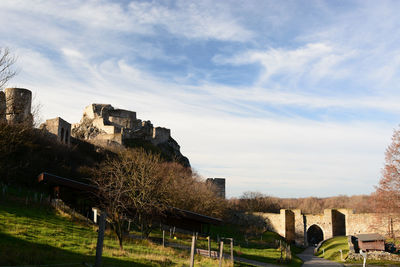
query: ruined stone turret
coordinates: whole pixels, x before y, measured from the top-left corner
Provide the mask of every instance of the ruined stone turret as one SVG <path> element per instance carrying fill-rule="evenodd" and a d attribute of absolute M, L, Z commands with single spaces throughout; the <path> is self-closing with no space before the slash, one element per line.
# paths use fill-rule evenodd
<path fill-rule="evenodd" d="M 6 111 L 5 113 L 7 122 L 11 124 L 24 123 L 32 124 L 33 120 L 32 113 L 31 115 L 31 110 L 32 92 L 29 90 L 21 88 L 5 88 Z"/>

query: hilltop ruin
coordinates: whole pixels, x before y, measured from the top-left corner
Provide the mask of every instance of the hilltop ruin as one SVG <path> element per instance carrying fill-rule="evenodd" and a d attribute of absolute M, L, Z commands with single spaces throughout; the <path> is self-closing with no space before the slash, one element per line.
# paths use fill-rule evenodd
<path fill-rule="evenodd" d="M 136 118 L 136 112 L 120 109 L 116 109 L 109 104 L 91 104 L 84 109 L 83 116 L 80 122 L 72 125 L 68 122 L 59 117 L 47 120 L 40 127 L 60 142 L 70 146 L 72 137 L 73 138 L 91 142 L 97 145 L 106 146 L 142 146 L 151 147 L 153 151 L 159 152 L 168 159 L 176 161 L 187 167 L 190 167 L 189 160 L 181 154 L 179 144 L 172 138 L 170 129 L 159 127 L 154 127 L 150 121 L 143 121 Z M 25 123 L 31 127 L 33 123 L 33 117 L 31 111 L 32 93 L 30 90 L 22 88 L 7 88 L 3 91 L 0 91 L 0 122 L 6 122 L 10 124 L 14 124 Z"/>
<path fill-rule="evenodd" d="M 154 145 L 170 158 L 179 162 L 188 167 L 190 166 L 189 160 L 181 154 L 179 144 L 172 138 L 170 129 L 159 127 L 154 127 L 150 121 L 143 121 L 136 118 L 136 112 L 120 109 L 116 109 L 109 104 L 91 104 L 85 108 L 80 123 L 73 124 L 71 132 L 73 137 L 84 140 L 90 141 L 100 145 L 119 145 L 128 146 L 134 142 L 143 142 Z"/>

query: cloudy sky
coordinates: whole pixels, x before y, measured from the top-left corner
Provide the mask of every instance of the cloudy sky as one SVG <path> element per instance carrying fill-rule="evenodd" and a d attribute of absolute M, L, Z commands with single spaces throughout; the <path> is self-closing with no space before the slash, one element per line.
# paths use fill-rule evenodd
<path fill-rule="evenodd" d="M 234 0 L 224 1 L 199 0 L 153 1 L 72 0 L 68 1 L 38 0 L 0 0 L 0 22 L 1 46 L 8 46 L 18 58 L 17 65 L 20 73 L 8 85 L 30 88 L 42 106 L 41 115 L 43 119 L 60 116 L 72 123 L 80 120 L 84 107 L 91 103 L 109 103 L 116 107 L 137 111 L 138 118 L 152 121 L 154 125 L 168 127 L 195 169 L 205 177 L 227 177 L 227 196 L 239 196 L 245 191 L 258 191 L 265 194 L 284 197 L 348 195 L 370 193 L 378 182 L 384 159 L 384 152 L 394 130 L 400 122 L 400 1 L 299 1 Z"/>

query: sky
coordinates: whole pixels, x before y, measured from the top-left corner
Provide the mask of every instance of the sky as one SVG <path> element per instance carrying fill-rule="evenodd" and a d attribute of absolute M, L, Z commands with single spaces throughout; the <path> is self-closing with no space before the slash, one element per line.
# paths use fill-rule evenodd
<path fill-rule="evenodd" d="M 40 118 L 47 119 L 59 116 L 72 123 L 79 122 L 85 106 L 94 103 L 108 103 L 118 108 L 136 111 L 138 119 L 151 120 L 154 125 L 170 128 L 172 136 L 180 143 L 182 153 L 189 158 L 193 168 L 204 177 L 226 177 L 227 197 L 238 197 L 248 190 L 279 197 L 295 197 L 370 194 L 379 181 L 384 161 L 384 152 L 400 122 L 400 1 L 355 1 L 269 0 L 223 1 L 200 0 L 154 1 L 68 0 L 64 1 L 42 0 L 0 0 L 0 46 L 10 48 L 17 58 L 18 75 L 7 85 L 32 89 L 36 105 L 40 105 Z"/>

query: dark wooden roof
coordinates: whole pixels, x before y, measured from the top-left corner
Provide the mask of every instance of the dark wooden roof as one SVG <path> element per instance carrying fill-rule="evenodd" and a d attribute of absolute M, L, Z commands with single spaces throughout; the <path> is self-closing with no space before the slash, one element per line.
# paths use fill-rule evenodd
<path fill-rule="evenodd" d="M 370 241 L 385 240 L 385 238 L 380 235 L 376 233 L 373 233 L 369 234 L 360 234 L 355 237 L 357 237 L 359 241 L 364 241 L 362 242 Z"/>
<path fill-rule="evenodd" d="M 98 190 L 97 187 L 80 182 L 71 179 L 65 178 L 51 174 L 44 172 L 38 176 L 38 182 L 59 186 L 64 186 L 73 189 L 81 191 L 95 192 Z"/>

